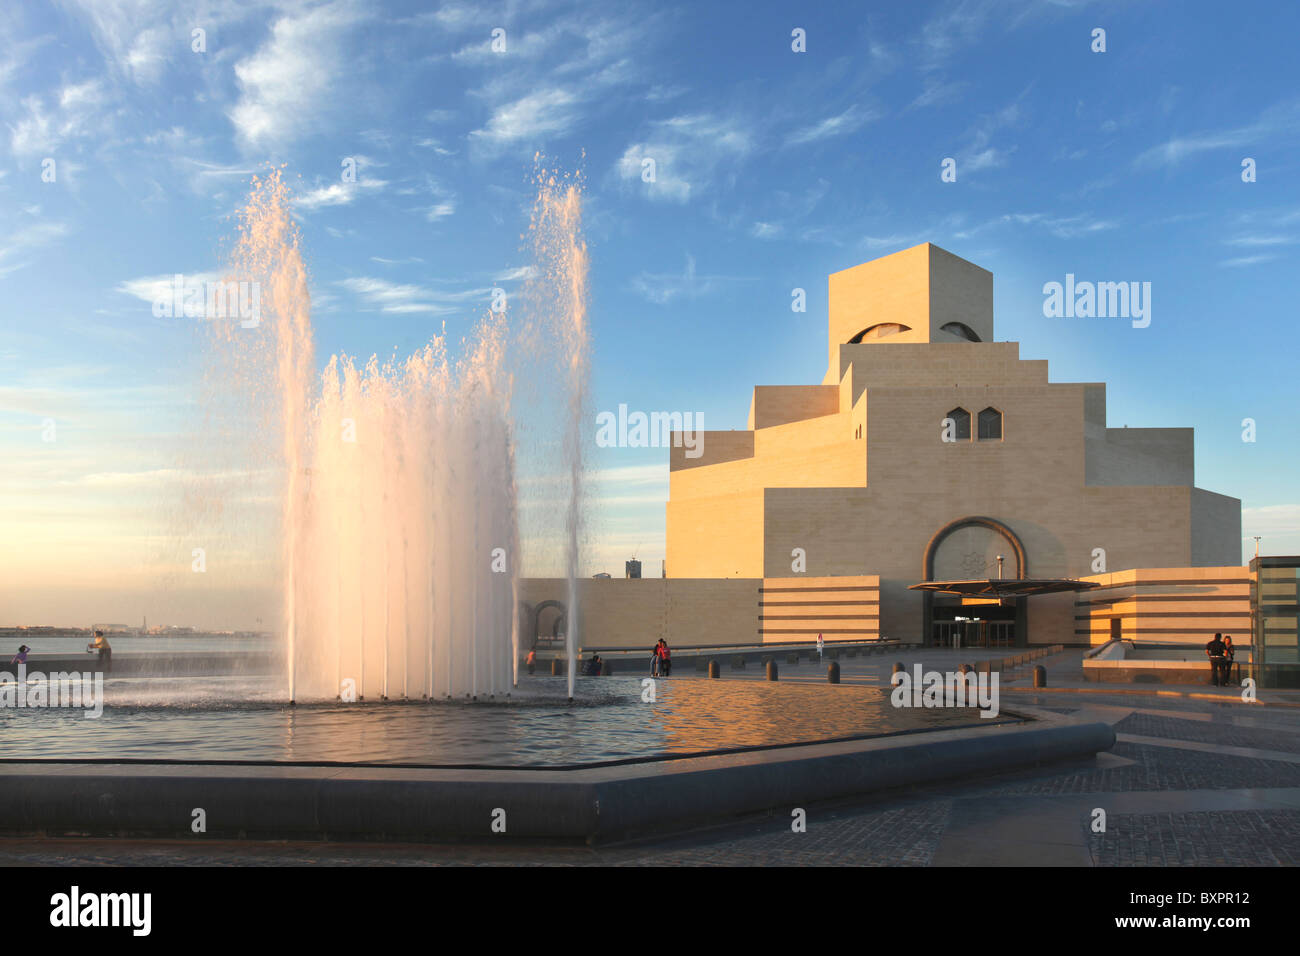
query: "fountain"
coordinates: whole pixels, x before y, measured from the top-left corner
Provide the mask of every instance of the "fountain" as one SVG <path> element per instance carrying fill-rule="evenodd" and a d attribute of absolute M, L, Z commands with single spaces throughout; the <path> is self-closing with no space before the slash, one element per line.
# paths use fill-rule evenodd
<path fill-rule="evenodd" d="M 580 238 L 581 194 L 578 183 L 541 172 L 530 231 L 536 263 L 525 291 L 522 315 L 487 310 L 453 359 L 444 333 L 407 358 L 358 362 L 347 355 L 332 355 L 319 375 L 315 368 L 308 285 L 288 190 L 278 170 L 257 179 L 243 211 L 230 271 L 241 280 L 261 283 L 262 312 L 256 328 L 209 322 L 210 396 L 261 405 L 260 436 L 276 464 L 288 700 L 488 698 L 510 693 L 517 679 L 520 542 L 516 464 L 518 422 L 513 409 L 516 355 L 556 354 L 563 411 L 560 471 L 566 487 L 564 564 L 570 584 L 567 693 L 572 700 L 577 646 L 576 582 L 583 506 L 581 437 L 588 365 L 585 314 L 586 253 Z"/>

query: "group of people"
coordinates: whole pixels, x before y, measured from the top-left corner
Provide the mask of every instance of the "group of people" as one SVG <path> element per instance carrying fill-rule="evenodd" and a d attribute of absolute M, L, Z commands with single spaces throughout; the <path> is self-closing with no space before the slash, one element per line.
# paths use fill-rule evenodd
<path fill-rule="evenodd" d="M 667 642 L 661 637 L 653 649 L 650 664 L 650 672 L 652 677 L 668 677 L 671 669 L 671 653 Z"/>
<path fill-rule="evenodd" d="M 1220 633 L 1216 633 L 1213 638 L 1206 646 L 1206 652 L 1210 662 L 1211 670 L 1211 685 L 1216 686 L 1229 686 L 1231 682 L 1230 677 L 1232 664 L 1235 656 L 1235 652 L 1230 635 L 1225 637 Z"/>
<path fill-rule="evenodd" d="M 108 672 L 111 668 L 112 649 L 102 630 L 96 629 L 92 640 L 86 647 L 86 653 L 98 653 L 98 659 L 104 671 Z M 28 655 L 31 649 L 28 645 L 22 644 L 11 659 L 10 666 L 26 663 Z"/>

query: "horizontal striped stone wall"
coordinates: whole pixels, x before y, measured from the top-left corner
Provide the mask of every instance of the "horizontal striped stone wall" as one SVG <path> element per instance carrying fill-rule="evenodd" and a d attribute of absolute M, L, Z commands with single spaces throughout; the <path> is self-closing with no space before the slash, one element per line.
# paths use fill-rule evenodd
<path fill-rule="evenodd" d="M 1246 566 L 1140 569 L 1083 577 L 1102 586 L 1095 590 L 1078 592 L 1074 606 L 1074 629 L 1077 642 L 1098 645 L 1111 639 L 1112 620 L 1119 619 L 1122 639 L 1146 643 L 1203 645 L 1217 632 L 1232 635 L 1236 646 L 1247 647 L 1251 642 L 1250 573 Z"/>
<path fill-rule="evenodd" d="M 864 576 L 798 577 L 764 578 L 759 589 L 758 614 L 758 633 L 763 643 L 789 643 L 815 640 L 820 632 L 826 642 L 874 640 L 879 639 L 880 605 L 880 577 L 875 575 Z"/>

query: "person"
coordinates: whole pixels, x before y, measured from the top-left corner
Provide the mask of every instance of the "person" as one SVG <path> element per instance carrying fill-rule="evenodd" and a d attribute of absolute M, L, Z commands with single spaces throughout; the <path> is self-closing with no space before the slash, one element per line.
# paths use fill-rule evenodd
<path fill-rule="evenodd" d="M 526 659 L 527 671 L 529 675 L 533 675 L 535 670 L 536 658 L 536 652 L 534 647 L 527 654 Z"/>
<path fill-rule="evenodd" d="M 1233 645 L 1231 635 L 1224 636 L 1224 662 L 1222 666 L 1222 672 L 1223 684 L 1230 687 L 1232 683 L 1232 668 L 1235 656 L 1235 649 Z"/>
<path fill-rule="evenodd" d="M 817 648 L 819 657 L 819 661 L 823 657 L 824 645 L 823 635 L 820 632 L 817 637 Z"/>
<path fill-rule="evenodd" d="M 664 643 L 661 637 L 652 650 L 650 662 L 651 676 L 658 677 L 659 675 L 661 656 L 661 647 Z"/>
<path fill-rule="evenodd" d="M 21 664 L 25 664 L 27 659 L 27 655 L 30 650 L 30 647 L 26 645 L 20 645 L 18 650 L 11 660 L 11 666 Z"/>
<path fill-rule="evenodd" d="M 670 676 L 671 664 L 671 655 L 669 647 L 666 640 L 660 639 L 660 659 L 659 664 L 661 676 L 666 677 Z"/>
<path fill-rule="evenodd" d="M 1211 641 L 1206 644 L 1206 652 L 1210 662 L 1211 670 L 1211 683 L 1215 686 L 1221 686 L 1221 680 L 1223 676 L 1223 668 L 1225 648 L 1221 633 L 1216 633 Z"/>
<path fill-rule="evenodd" d="M 94 638 L 87 648 L 87 652 L 98 651 L 98 659 L 103 671 L 107 673 L 111 668 L 111 661 L 112 651 L 111 646 L 104 636 L 103 631 L 96 629 L 94 633 Z"/>
<path fill-rule="evenodd" d="M 586 673 L 590 676 L 599 676 L 601 672 L 601 659 L 597 653 L 593 651 L 592 657 L 587 665 Z"/>

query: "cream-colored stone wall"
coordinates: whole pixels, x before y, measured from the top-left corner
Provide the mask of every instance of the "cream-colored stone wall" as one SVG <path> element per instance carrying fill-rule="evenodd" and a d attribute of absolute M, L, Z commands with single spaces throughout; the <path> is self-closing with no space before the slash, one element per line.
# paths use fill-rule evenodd
<path fill-rule="evenodd" d="M 760 592 L 759 629 L 764 643 L 787 643 L 815 641 L 819 633 L 826 642 L 872 640 L 879 638 L 880 597 L 878 576 L 817 577 L 800 574 L 786 577 L 770 577 L 763 580 Z"/>
<path fill-rule="evenodd" d="M 759 640 L 757 614 L 760 579 L 754 578 L 736 580 L 644 578 L 640 579 L 609 578 L 578 580 L 578 642 L 581 648 L 650 648 L 663 636 L 674 648 L 702 645 L 754 644 Z M 565 579 L 527 578 L 521 581 L 520 599 L 531 609 L 546 600 L 556 600 L 568 607 L 568 583 Z M 534 635 L 529 625 L 521 629 L 521 645 L 530 646 Z"/>
<path fill-rule="evenodd" d="M 1250 569 L 1236 566 L 1147 568 L 1084 577 L 1103 586 L 1097 589 L 1079 593 L 1074 604 L 1074 643 L 1104 644 L 1111 638 L 1111 620 L 1119 618 L 1122 638 L 1143 643 L 1168 643 L 1202 647 L 1216 632 L 1232 635 L 1236 647 L 1247 647 L 1251 642 Z"/>
<path fill-rule="evenodd" d="M 839 389 L 834 386 L 758 386 L 754 389 L 747 427 L 752 430 L 836 413 L 840 411 Z"/>
<path fill-rule="evenodd" d="M 836 578 L 792 577 L 721 579 L 660 578 L 634 579 L 583 579 L 577 582 L 579 648 L 651 648 L 661 636 L 677 649 L 704 646 L 813 642 L 821 632 L 827 642 L 869 640 L 878 636 L 879 580 L 873 576 Z M 521 582 L 521 599 L 527 612 L 520 631 L 521 646 L 531 647 L 534 635 L 531 610 L 546 601 L 558 601 L 568 607 L 568 583 L 565 579 L 527 578 Z M 543 629 L 548 635 L 557 610 L 544 611 Z"/>

